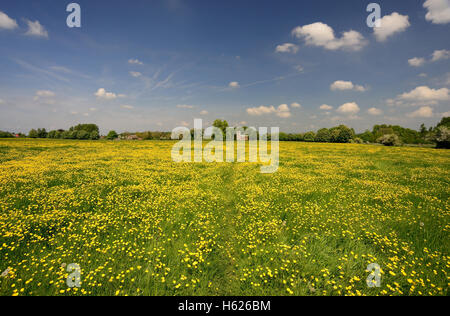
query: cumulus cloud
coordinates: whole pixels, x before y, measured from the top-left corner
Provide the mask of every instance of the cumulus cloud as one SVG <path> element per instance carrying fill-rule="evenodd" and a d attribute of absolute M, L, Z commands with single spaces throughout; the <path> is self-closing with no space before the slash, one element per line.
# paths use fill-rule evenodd
<path fill-rule="evenodd" d="M 325 104 L 324 104 L 320 106 L 320 110 L 329 111 L 333 109 L 333 107 L 329 105 Z"/>
<path fill-rule="evenodd" d="M 290 43 L 286 43 L 282 45 L 278 45 L 276 48 L 276 52 L 279 53 L 290 53 L 295 54 L 298 52 L 299 48 L 297 45 Z"/>
<path fill-rule="evenodd" d="M 294 108 L 301 108 L 301 104 L 300 104 L 296 102 L 295 102 L 291 104 L 291 107 Z"/>
<path fill-rule="evenodd" d="M 283 104 L 276 108 L 273 106 L 263 106 L 252 108 L 247 109 L 247 113 L 252 116 L 259 116 L 273 114 L 277 115 L 278 117 L 285 118 L 289 118 L 291 115 L 290 110 L 287 104 Z"/>
<path fill-rule="evenodd" d="M 363 92 L 367 89 L 362 86 L 353 84 L 351 81 L 346 81 L 338 80 L 331 84 L 330 88 L 332 91 L 336 91 L 353 90 L 361 92 Z"/>
<path fill-rule="evenodd" d="M 239 88 L 240 86 L 238 82 L 230 82 L 229 85 L 230 88 Z"/>
<path fill-rule="evenodd" d="M 433 52 L 429 61 L 432 62 L 437 62 L 443 60 L 450 59 L 450 50 L 443 49 L 441 50 L 436 50 Z M 409 66 L 418 67 L 422 66 L 428 61 L 424 58 L 420 58 L 414 57 L 416 58 L 409 59 L 408 62 L 411 65 Z"/>
<path fill-rule="evenodd" d="M 124 97 L 126 96 L 122 94 L 116 95 L 116 94 L 111 92 L 107 92 L 104 88 L 100 88 L 95 94 L 96 97 L 100 99 L 110 100 L 115 99 L 118 97 Z"/>
<path fill-rule="evenodd" d="M 18 27 L 17 21 L 11 18 L 6 14 L 4 12 L 0 11 L 0 29 L 3 29 L 12 30 Z"/>
<path fill-rule="evenodd" d="M 291 116 L 290 109 L 287 104 L 283 104 L 279 106 L 277 110 L 276 115 L 282 118 L 289 118 Z"/>
<path fill-rule="evenodd" d="M 420 67 L 424 65 L 426 61 L 425 58 L 420 58 L 414 57 L 416 58 L 412 58 L 408 60 L 409 65 L 413 67 Z"/>
<path fill-rule="evenodd" d="M 208 111 L 204 110 L 200 112 L 200 115 L 207 115 L 210 113 Z"/>
<path fill-rule="evenodd" d="M 304 39 L 307 45 L 322 47 L 329 50 L 340 50 L 338 49 L 357 51 L 361 49 L 368 43 L 360 33 L 353 30 L 343 32 L 341 38 L 336 38 L 334 30 L 328 25 L 321 22 L 311 24 L 297 27 L 292 31 L 293 36 L 300 39 Z"/>
<path fill-rule="evenodd" d="M 350 114 L 354 115 L 358 113 L 359 113 L 360 109 L 357 103 L 353 102 L 349 102 L 351 103 L 346 103 L 340 106 L 337 110 L 339 113 L 346 114 Z"/>
<path fill-rule="evenodd" d="M 129 59 L 128 62 L 129 64 L 142 65 L 143 65 L 143 62 L 139 61 L 141 60 L 135 59 Z"/>
<path fill-rule="evenodd" d="M 28 29 L 25 35 L 31 36 L 48 38 L 48 33 L 46 29 L 41 25 L 39 21 L 34 21 L 26 20 L 27 26 L 28 24 Z"/>
<path fill-rule="evenodd" d="M 130 73 L 129 71 L 130 75 L 136 78 L 141 77 L 142 75 L 142 73 L 138 72 L 130 71 Z"/>
<path fill-rule="evenodd" d="M 450 59 L 450 50 L 446 50 L 445 49 L 441 50 L 437 50 L 433 52 L 431 61 L 434 62 L 436 62 L 442 60 Z"/>
<path fill-rule="evenodd" d="M 381 18 L 381 27 L 374 28 L 374 33 L 377 40 L 381 42 L 386 41 L 390 37 L 397 33 L 403 32 L 410 26 L 409 17 L 406 15 L 401 15 L 395 12 L 390 15 L 387 15 Z"/>
<path fill-rule="evenodd" d="M 413 118 L 428 118 L 433 117 L 433 110 L 432 108 L 428 106 L 424 106 L 413 112 L 407 115 L 408 117 Z"/>
<path fill-rule="evenodd" d="M 373 108 L 375 107 L 371 108 L 368 111 L 369 114 L 375 116 L 382 115 L 383 113 L 383 111 L 377 108 Z"/>
<path fill-rule="evenodd" d="M 446 88 L 436 89 L 429 88 L 428 86 L 420 86 L 411 91 L 401 94 L 398 98 L 402 100 L 411 101 L 443 101 L 450 100 L 450 96 L 449 94 L 450 90 Z"/>
<path fill-rule="evenodd" d="M 426 0 L 423 6 L 427 9 L 426 20 L 430 21 L 434 24 L 446 24 L 450 22 L 450 0 Z"/>
<path fill-rule="evenodd" d="M 134 107 L 130 105 L 122 105 L 121 107 L 124 109 L 128 109 L 129 110 L 134 109 Z"/>

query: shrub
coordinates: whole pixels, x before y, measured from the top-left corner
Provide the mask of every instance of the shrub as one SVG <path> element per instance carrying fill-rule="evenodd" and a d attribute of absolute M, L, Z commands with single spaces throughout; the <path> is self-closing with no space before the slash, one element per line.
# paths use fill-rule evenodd
<path fill-rule="evenodd" d="M 394 134 L 387 134 L 377 139 L 377 142 L 386 146 L 397 146 L 402 145 L 398 136 Z"/>

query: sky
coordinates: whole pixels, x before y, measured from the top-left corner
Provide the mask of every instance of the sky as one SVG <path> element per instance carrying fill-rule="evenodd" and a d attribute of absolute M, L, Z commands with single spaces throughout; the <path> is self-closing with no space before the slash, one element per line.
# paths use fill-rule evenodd
<path fill-rule="evenodd" d="M 71 1 L 51 0 L 0 0 L 0 130 L 27 132 L 32 128 L 66 129 L 79 123 L 97 123 L 104 134 L 113 129 L 118 132 L 156 130 L 170 131 L 179 126 L 193 127 L 194 118 L 204 119 L 204 127 L 210 126 L 215 119 L 226 119 L 231 125 L 277 127 L 286 132 L 302 132 L 345 124 L 361 132 L 377 124 L 393 124 L 416 129 L 423 123 L 434 127 L 443 116 L 450 116 L 450 0 L 413 0 L 377 1 L 381 9 L 381 27 L 369 27 L 367 7 L 372 1 L 350 0 L 343 1 L 327 0 L 304 1 L 268 0 L 113 0 L 77 1 L 81 9 L 81 27 L 68 28 L 66 7 Z"/>

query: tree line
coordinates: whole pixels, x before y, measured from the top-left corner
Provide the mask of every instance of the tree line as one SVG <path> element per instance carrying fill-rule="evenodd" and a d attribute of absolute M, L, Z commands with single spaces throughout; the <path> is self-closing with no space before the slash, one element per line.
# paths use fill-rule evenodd
<path fill-rule="evenodd" d="M 359 134 L 355 133 L 354 129 L 343 125 L 331 128 L 322 128 L 316 132 L 312 131 L 304 133 L 285 133 L 281 132 L 279 135 L 279 141 L 307 142 L 328 143 L 379 143 L 388 146 L 396 146 L 404 144 L 437 144 L 437 148 L 450 148 L 450 117 L 444 117 L 436 127 L 431 127 L 427 129 L 423 123 L 418 131 L 396 125 L 376 125 L 371 129 Z M 115 131 L 111 131 L 105 136 L 100 136 L 99 127 L 95 124 L 80 124 L 69 128 L 69 130 L 54 130 L 47 132 L 45 128 L 33 129 L 27 134 L 29 138 L 71 139 L 84 140 L 97 140 L 101 138 L 110 140 L 121 139 L 160 140 L 171 140 L 171 132 L 150 131 L 133 133 L 126 132 L 118 135 Z M 225 136 L 226 129 L 230 126 L 226 120 L 216 120 L 213 125 L 221 130 Z M 16 135 L 8 132 L 0 131 L 0 138 L 25 137 L 27 135 L 20 134 Z M 190 134 L 194 134 L 193 129 Z"/>

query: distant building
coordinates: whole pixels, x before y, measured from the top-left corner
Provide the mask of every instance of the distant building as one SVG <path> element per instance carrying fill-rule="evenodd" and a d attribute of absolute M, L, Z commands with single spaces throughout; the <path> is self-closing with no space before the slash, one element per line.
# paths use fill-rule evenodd
<path fill-rule="evenodd" d="M 237 135 L 236 137 L 238 141 L 247 141 L 249 140 L 249 136 L 245 134 L 241 133 L 241 131 L 239 131 L 238 130 Z"/>

